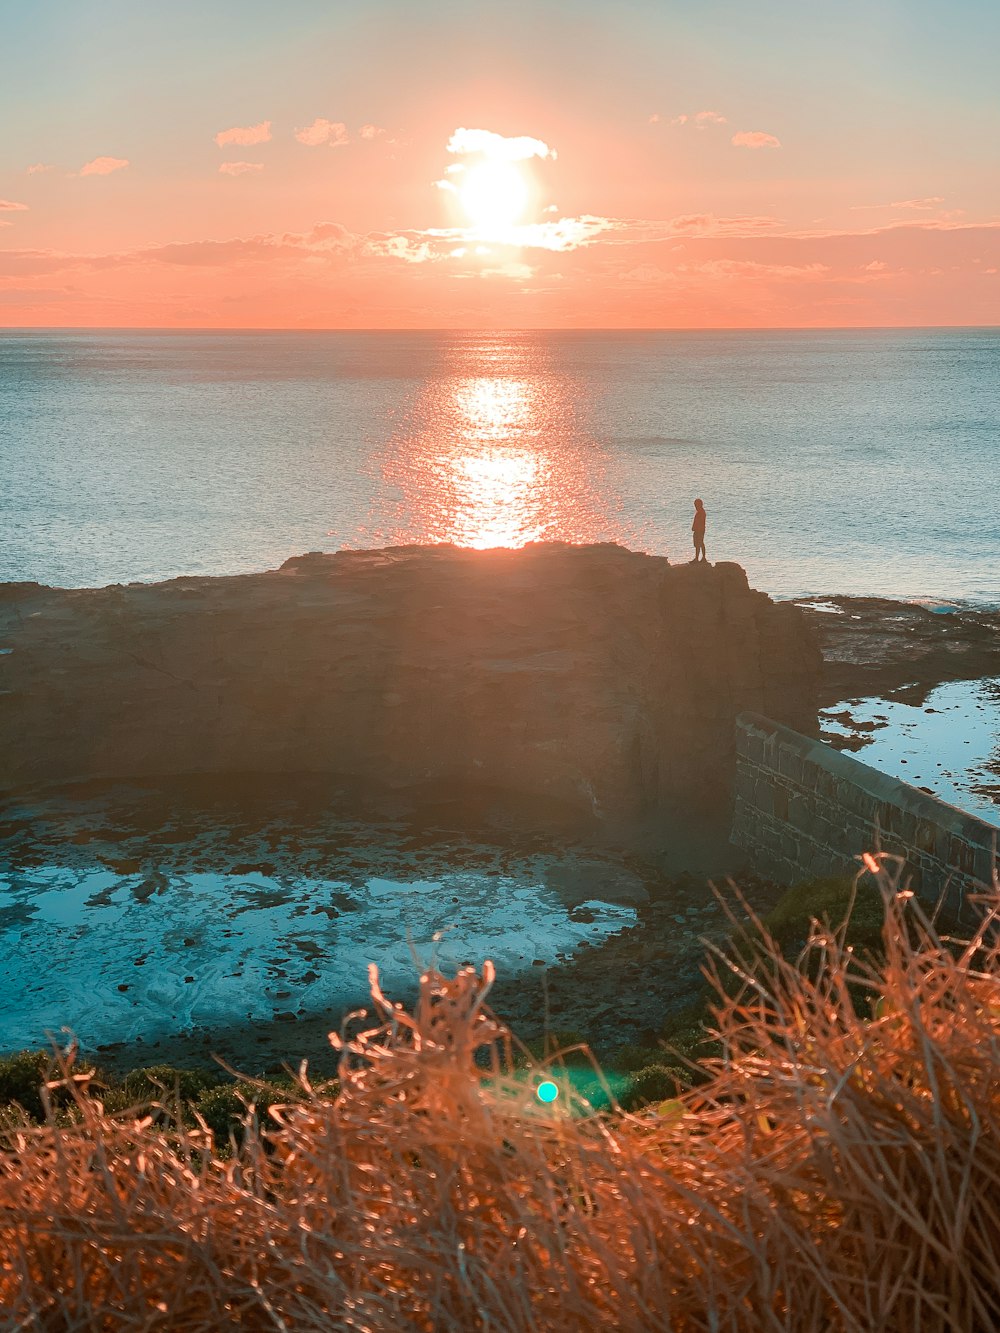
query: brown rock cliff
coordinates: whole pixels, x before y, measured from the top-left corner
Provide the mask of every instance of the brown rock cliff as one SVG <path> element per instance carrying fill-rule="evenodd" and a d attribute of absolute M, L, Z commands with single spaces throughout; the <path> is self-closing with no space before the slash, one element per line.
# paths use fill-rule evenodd
<path fill-rule="evenodd" d="M 803 613 L 751 589 L 737 564 L 679 566 L 612 545 L 537 544 L 518 551 L 479 552 L 443 546 L 305 555 L 263 574 L 69 591 L 22 584 L 0 586 L 0 674 L 0 787 L 97 777 L 179 774 L 315 771 L 410 788 L 438 783 L 482 786 L 569 801 L 579 812 L 615 823 L 710 808 L 728 800 L 734 760 L 734 717 L 748 709 L 815 735 L 821 660 Z"/>

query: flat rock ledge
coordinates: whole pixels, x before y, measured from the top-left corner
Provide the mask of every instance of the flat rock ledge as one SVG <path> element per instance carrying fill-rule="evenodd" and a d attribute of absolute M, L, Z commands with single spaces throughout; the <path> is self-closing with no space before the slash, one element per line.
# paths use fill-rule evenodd
<path fill-rule="evenodd" d="M 298 556 L 275 571 L 232 577 L 194 577 L 92 590 L 58 590 L 27 583 L 0 585 L 0 788 L 91 779 L 185 774 L 326 773 L 391 789 L 497 790 L 564 804 L 585 820 L 614 826 L 729 807 L 734 766 L 734 719 L 749 710 L 815 736 L 822 663 L 814 631 L 799 609 L 752 590 L 738 564 L 678 565 L 611 544 L 583 546 L 541 542 L 519 550 L 474 551 L 445 545 Z"/>

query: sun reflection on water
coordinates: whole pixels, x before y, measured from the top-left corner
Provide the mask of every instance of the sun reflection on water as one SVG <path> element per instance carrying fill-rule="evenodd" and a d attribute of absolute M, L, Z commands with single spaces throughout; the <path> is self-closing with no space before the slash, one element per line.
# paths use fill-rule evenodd
<path fill-rule="evenodd" d="M 441 532 L 439 539 L 478 549 L 500 546 L 515 547 L 545 537 L 543 481 L 547 473 L 545 454 L 539 451 L 532 390 L 526 381 L 482 377 L 457 386 L 454 395 L 456 429 L 439 457 L 441 478 L 450 485 L 455 501 L 448 532 Z"/>
<path fill-rule="evenodd" d="M 384 536 L 390 542 L 448 542 L 469 548 L 518 547 L 537 540 L 594 541 L 608 540 L 607 491 L 603 455 L 577 419 L 576 396 L 566 382 L 548 372 L 544 364 L 494 363 L 480 354 L 476 364 L 452 368 L 480 372 L 447 376 L 428 382 L 382 459 L 383 478 L 399 496 L 396 519 Z"/>

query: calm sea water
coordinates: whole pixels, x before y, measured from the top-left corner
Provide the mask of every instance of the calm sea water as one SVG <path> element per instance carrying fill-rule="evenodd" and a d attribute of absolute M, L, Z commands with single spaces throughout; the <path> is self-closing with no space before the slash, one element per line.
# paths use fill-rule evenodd
<path fill-rule="evenodd" d="M 678 560 L 689 559 L 692 497 L 706 500 L 709 558 L 743 563 L 753 585 L 778 595 L 848 592 L 1000 603 L 1000 330 L 570 333 L 310 333 L 0 332 L 0 579 L 77 586 L 265 569 L 303 551 L 444 540 L 480 547 L 545 539 L 619 542 Z"/>

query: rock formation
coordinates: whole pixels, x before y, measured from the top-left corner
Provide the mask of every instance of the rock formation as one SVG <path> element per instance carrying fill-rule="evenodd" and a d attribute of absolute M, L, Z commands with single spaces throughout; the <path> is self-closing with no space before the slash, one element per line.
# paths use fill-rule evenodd
<path fill-rule="evenodd" d="M 188 773 L 319 772 L 398 787 L 492 788 L 567 802 L 579 812 L 614 825 L 728 804 L 734 763 L 734 718 L 747 709 L 815 734 L 821 658 L 802 612 L 751 590 L 739 565 L 679 566 L 613 545 L 538 544 L 519 551 L 474 551 L 443 546 L 304 555 L 266 573 L 77 591 L 14 583 L 0 587 L 0 788 L 44 781 Z"/>

